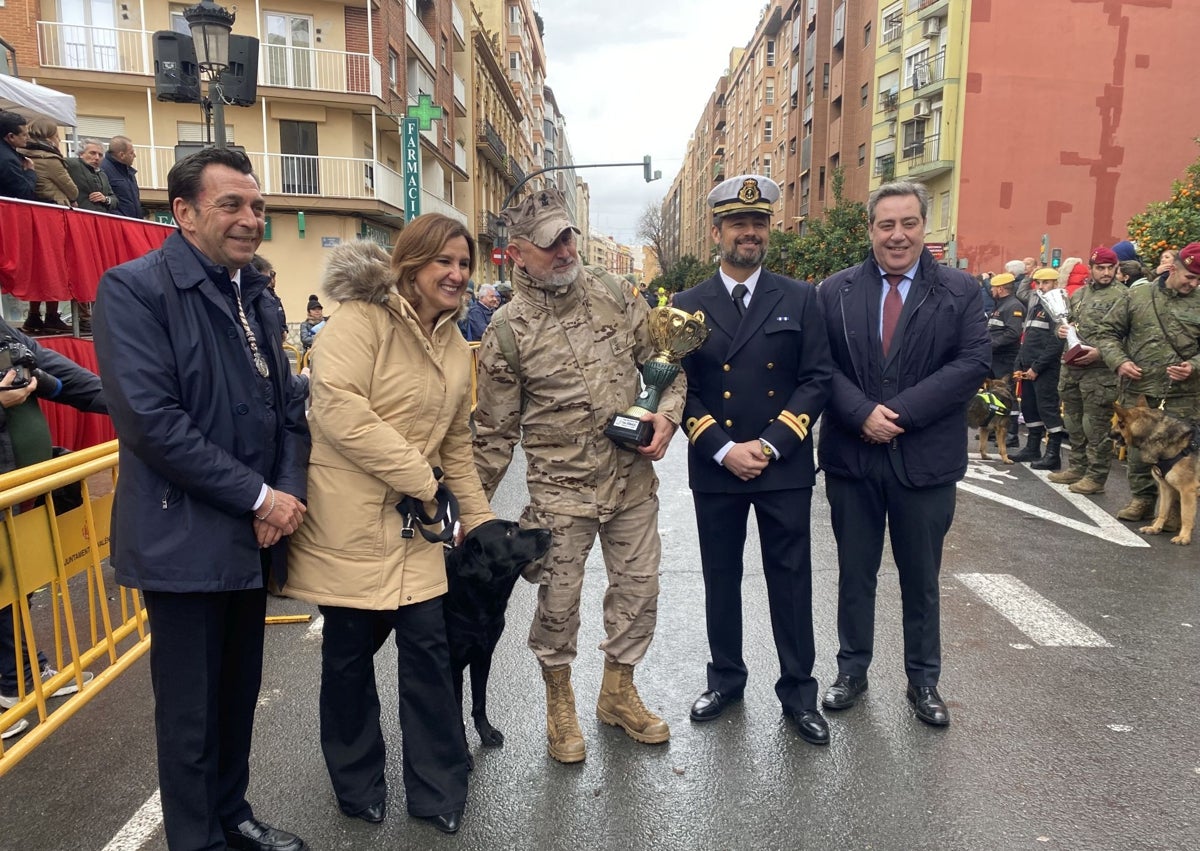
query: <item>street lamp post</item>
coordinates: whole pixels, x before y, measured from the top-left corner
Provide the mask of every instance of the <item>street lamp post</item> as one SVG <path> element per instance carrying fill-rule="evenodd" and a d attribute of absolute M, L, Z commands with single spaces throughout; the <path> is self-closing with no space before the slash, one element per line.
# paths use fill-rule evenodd
<path fill-rule="evenodd" d="M 203 0 L 198 4 L 183 10 L 182 14 L 190 29 L 200 70 L 209 77 L 209 97 L 204 103 L 206 110 L 206 120 L 209 109 L 215 125 L 213 136 L 214 145 L 220 149 L 227 146 L 224 112 L 224 95 L 219 79 L 221 74 L 228 66 L 229 37 L 236 16 L 211 0 Z"/>

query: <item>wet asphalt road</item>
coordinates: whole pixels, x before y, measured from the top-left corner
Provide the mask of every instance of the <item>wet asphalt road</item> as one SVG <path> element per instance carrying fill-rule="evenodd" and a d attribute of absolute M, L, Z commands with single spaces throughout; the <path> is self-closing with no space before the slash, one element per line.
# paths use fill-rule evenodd
<path fill-rule="evenodd" d="M 660 469 L 664 552 L 658 634 L 636 677 L 644 700 L 673 727 L 669 744 L 647 747 L 596 721 L 592 709 L 599 687 L 603 567 L 597 549 L 590 560 L 574 684 L 589 755 L 583 765 L 560 766 L 545 753 L 543 685 L 523 639 L 532 609 L 533 587 L 519 584 L 491 676 L 490 717 L 508 738 L 503 749 L 482 749 L 472 727 L 467 734 L 476 759 L 464 827 L 455 838 L 405 816 L 398 747 L 389 754 L 389 818 L 377 827 L 339 815 L 316 741 L 319 638 L 309 624 L 270 626 L 249 796 L 259 818 L 302 834 L 312 849 L 811 849 L 1200 849 L 1200 543 L 1181 548 L 1109 519 L 1128 497 L 1123 467 L 1115 467 L 1106 495 L 1071 498 L 1019 465 L 974 464 L 960 493 L 943 572 L 943 694 L 950 704 L 954 725 L 941 731 L 915 721 L 904 698 L 897 581 L 886 565 L 879 582 L 876 658 L 866 699 L 850 711 L 828 713 L 833 741 L 829 748 L 807 746 L 781 718 L 772 687 L 777 672 L 756 539 L 749 540 L 744 596 L 749 684 L 744 702 L 710 725 L 692 724 L 687 710 L 704 685 L 703 594 L 683 439 L 678 436 Z M 156 790 L 151 694 L 146 656 L 0 782 L 0 850 L 165 848 L 162 830 L 128 825 Z M 813 503 L 814 605 L 820 684 L 826 687 L 835 675 L 836 557 L 820 484 Z M 519 454 L 494 505 L 501 516 L 516 517 L 524 503 L 523 468 Z M 383 705 L 396 705 L 392 652 L 385 648 L 377 660 Z M 271 599 L 272 614 L 314 611 L 295 601 Z M 979 589 L 998 576 L 1011 595 L 985 599 Z M 1106 646 L 1078 646 L 1079 627 Z M 384 711 L 390 743 L 399 744 L 400 730 Z"/>

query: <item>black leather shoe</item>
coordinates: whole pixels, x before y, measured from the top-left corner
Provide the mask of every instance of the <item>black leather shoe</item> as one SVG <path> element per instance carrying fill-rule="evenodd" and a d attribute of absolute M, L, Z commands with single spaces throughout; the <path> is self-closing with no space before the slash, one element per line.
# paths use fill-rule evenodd
<path fill-rule="evenodd" d="M 694 702 L 689 715 L 693 721 L 701 722 L 715 720 L 731 705 L 742 697 L 728 697 L 717 691 L 706 691 Z"/>
<path fill-rule="evenodd" d="M 925 723 L 935 726 L 947 726 L 951 723 L 948 708 L 935 687 L 923 686 L 914 686 L 910 684 L 907 689 L 906 695 L 908 700 L 913 704 L 916 716 Z"/>
<path fill-rule="evenodd" d="M 386 800 L 368 806 L 360 810 L 356 811 L 339 804 L 341 811 L 346 815 L 353 818 L 358 818 L 373 824 L 378 824 L 384 821 L 386 813 Z"/>
<path fill-rule="evenodd" d="M 839 710 L 850 708 L 857 702 L 859 697 L 868 689 L 868 681 L 866 676 L 858 677 L 846 674 L 839 674 L 822 699 L 822 704 L 826 709 Z"/>
<path fill-rule="evenodd" d="M 241 851 L 307 851 L 308 846 L 300 837 L 251 818 L 241 823 L 234 829 L 225 830 L 226 843 L 229 848 Z"/>
<path fill-rule="evenodd" d="M 785 710 L 784 714 L 796 724 L 798 733 L 806 742 L 816 745 L 829 745 L 830 735 L 828 725 L 825 719 L 816 710 L 795 711 Z"/>
<path fill-rule="evenodd" d="M 456 834 L 460 828 L 464 810 L 460 809 L 448 813 L 429 816 L 417 817 L 431 824 L 440 831 L 447 834 Z"/>

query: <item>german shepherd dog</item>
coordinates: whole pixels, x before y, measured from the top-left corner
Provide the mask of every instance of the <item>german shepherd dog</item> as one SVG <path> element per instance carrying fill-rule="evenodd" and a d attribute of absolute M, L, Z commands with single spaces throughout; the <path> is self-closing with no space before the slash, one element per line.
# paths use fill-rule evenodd
<path fill-rule="evenodd" d="M 979 452 L 981 460 L 990 460 L 987 451 L 988 437 L 991 432 L 995 431 L 997 447 L 1003 464 L 1013 464 L 1008 455 L 1006 444 L 1007 431 L 1010 421 L 1010 414 L 1015 408 L 1016 401 L 1011 377 L 986 380 L 980 390 L 969 403 L 967 409 L 967 422 L 969 427 L 978 429 L 979 445 Z"/>
<path fill-rule="evenodd" d="M 1157 513 L 1152 525 L 1140 527 L 1139 531 L 1146 534 L 1160 534 L 1177 502 L 1180 512 L 1180 533 L 1171 539 L 1171 544 L 1190 545 L 1195 521 L 1198 486 L 1200 482 L 1200 429 L 1192 423 L 1177 419 L 1160 410 L 1147 407 L 1145 398 L 1141 397 L 1136 406 L 1127 409 L 1115 402 L 1116 421 L 1110 437 L 1123 442 L 1126 446 L 1138 449 L 1143 461 L 1151 465 L 1151 471 L 1158 488 L 1158 502 Z"/>
<path fill-rule="evenodd" d="M 472 692 L 472 717 L 483 746 L 501 747 L 505 736 L 488 721 L 486 710 L 486 692 L 493 654 L 505 627 L 505 612 L 515 584 L 525 567 L 546 554 L 552 541 L 549 529 L 521 529 L 517 522 L 498 519 L 486 522 L 472 530 L 458 547 L 446 550 L 446 567 L 449 589 L 443 603 L 452 675 L 458 702 L 462 706 L 464 670 L 469 666 Z"/>

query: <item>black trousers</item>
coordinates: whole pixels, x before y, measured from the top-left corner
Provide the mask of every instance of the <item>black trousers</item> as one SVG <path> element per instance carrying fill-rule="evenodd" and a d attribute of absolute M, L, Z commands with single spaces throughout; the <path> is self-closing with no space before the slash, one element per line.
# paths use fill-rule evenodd
<path fill-rule="evenodd" d="M 1053 367 L 1037 377 L 1034 381 L 1022 380 L 1021 412 L 1024 416 L 1026 424 L 1040 422 L 1049 431 L 1062 430 L 1063 426 L 1058 389 L 1060 371 L 1059 367 Z"/>
<path fill-rule="evenodd" d="M 249 759 L 254 715 L 261 682 L 266 591 L 261 589 L 205 593 L 143 592 L 152 635 L 150 654 L 151 678 L 154 691 L 159 780 L 166 838 L 171 851 L 205 851 L 226 848 L 223 831 L 253 816 L 245 797 L 249 776 Z"/>
<path fill-rule="evenodd" d="M 387 798 L 385 775 L 386 748 L 380 723 L 380 708 L 373 657 L 393 631 L 396 643 L 403 775 L 408 811 L 419 818 L 463 809 L 467 794 L 467 759 L 461 711 L 452 683 L 442 601 L 440 597 L 386 612 L 325 606 L 319 607 L 324 616 L 320 702 L 320 732 L 322 749 L 338 802 L 353 813 Z"/>
<path fill-rule="evenodd" d="M 772 630 L 780 665 L 780 675 L 774 688 L 784 709 L 798 711 L 816 709 L 817 684 L 812 674 L 815 653 L 813 636 L 810 531 L 811 487 L 738 494 L 694 492 L 705 591 L 706 621 L 711 660 L 707 669 L 707 688 L 735 698 L 743 694 L 748 674 L 743 657 L 743 619 L 741 589 L 747 524 L 750 507 L 754 508 L 759 533 Z"/>
<path fill-rule="evenodd" d="M 881 448 L 874 468 L 862 479 L 843 478 L 826 472 L 826 490 L 831 509 L 831 522 L 837 543 L 839 570 L 838 627 L 840 649 L 837 655 L 839 673 L 865 677 L 873 656 L 876 587 L 883 549 L 883 537 L 886 524 L 897 569 L 901 593 L 905 667 L 909 682 L 916 686 L 937 686 L 941 667 L 939 578 L 944 538 L 952 523 L 957 489 L 954 483 L 928 488 L 910 488 L 902 484 Z"/>

